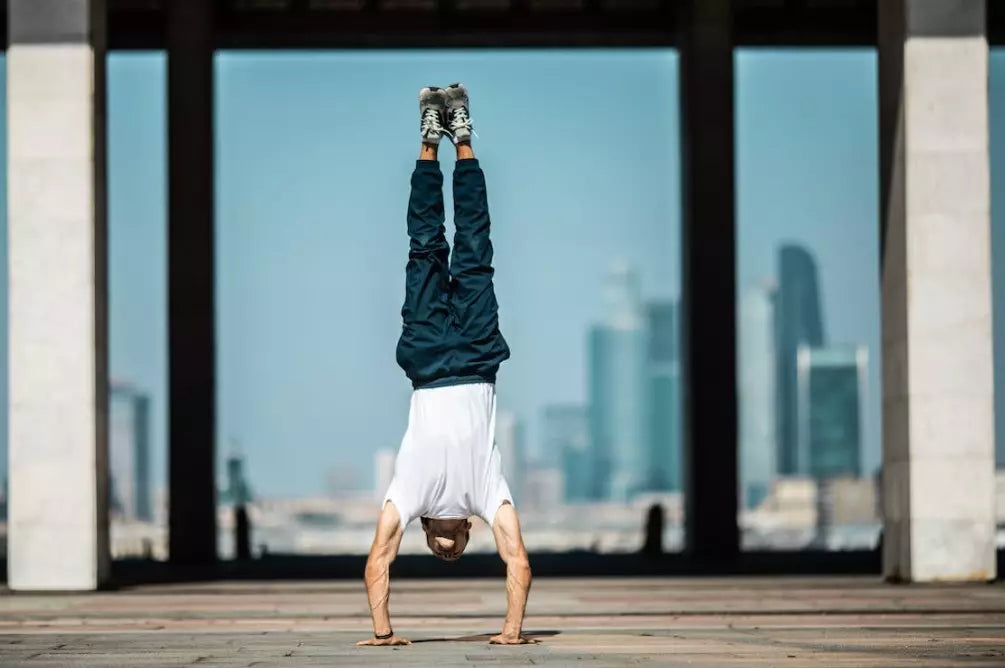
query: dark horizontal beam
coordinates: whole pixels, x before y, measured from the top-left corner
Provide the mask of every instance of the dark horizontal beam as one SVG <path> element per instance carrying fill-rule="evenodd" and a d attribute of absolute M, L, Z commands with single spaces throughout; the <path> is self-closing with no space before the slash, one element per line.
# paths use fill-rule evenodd
<path fill-rule="evenodd" d="M 561 47 L 676 46 L 676 1 L 662 0 L 629 0 L 633 5 L 617 4 L 615 0 L 546 0 L 553 9 L 540 9 L 543 0 L 498 0 L 499 10 L 471 9 L 470 2 L 492 5 L 497 0 L 344 0 L 341 7 L 359 6 L 355 11 L 314 8 L 305 0 L 291 0 L 284 11 L 232 9 L 233 3 L 218 3 L 216 49 L 292 49 L 430 47 Z M 876 43 L 876 0 L 842 5 L 818 5 L 788 1 L 776 4 L 736 3 L 734 33 L 737 46 L 770 47 L 874 47 Z M 132 2 L 117 6 L 113 3 L 108 15 L 108 48 L 123 50 L 164 49 L 166 45 L 163 2 Z M 1005 45 L 1005 1 L 987 0 L 988 41 L 995 46 Z M 7 29 L 6 3 L 0 0 L 0 46 L 6 47 Z M 436 7 L 432 12 L 391 6 L 390 1 L 411 2 L 414 8 L 427 1 Z"/>
<path fill-rule="evenodd" d="M 163 50 L 167 48 L 166 35 L 166 23 L 165 14 L 161 11 L 122 10 L 109 12 L 108 19 L 108 48 L 123 50 Z"/>
<path fill-rule="evenodd" d="M 1005 3 L 1000 0 L 987 0 L 987 39 L 992 46 L 1005 46 Z"/>
<path fill-rule="evenodd" d="M 260 17 L 228 16 L 220 21 L 217 33 L 217 47 L 224 49 L 294 48 L 541 47 L 673 46 L 675 36 L 673 17 L 661 12 L 612 16 L 594 13 L 560 13 L 541 15 L 519 12 L 502 14 L 443 12 L 386 14 L 365 12 L 360 14 L 340 16 L 336 22 L 319 21 L 307 16 L 272 17 L 266 30 L 260 23 Z"/>
<path fill-rule="evenodd" d="M 804 6 L 741 8 L 734 9 L 734 41 L 737 46 L 789 47 L 834 47 L 875 46 L 877 42 L 877 9 L 872 3 L 860 6 L 811 8 Z"/>
<path fill-rule="evenodd" d="M 292 49 L 430 47 L 564 47 L 676 46 L 676 0 L 609 0 L 340 0 L 329 4 L 343 9 L 325 9 L 305 0 L 289 0 L 283 11 L 236 9 L 230 1 L 218 3 L 216 49 Z M 874 47 L 876 43 L 876 0 L 834 5 L 787 0 L 775 3 L 736 3 L 734 33 L 737 46 L 764 47 Z M 108 18 L 108 48 L 120 50 L 166 49 L 164 1 L 111 3 Z M 987 36 L 991 46 L 1005 46 L 1005 0 L 987 0 Z M 6 2 L 0 0 L 0 47 L 7 48 Z M 425 1 L 436 7 L 433 11 L 409 10 L 389 3 L 406 2 L 420 8 Z M 499 10 L 471 9 L 473 2 L 479 7 L 498 6 Z"/>

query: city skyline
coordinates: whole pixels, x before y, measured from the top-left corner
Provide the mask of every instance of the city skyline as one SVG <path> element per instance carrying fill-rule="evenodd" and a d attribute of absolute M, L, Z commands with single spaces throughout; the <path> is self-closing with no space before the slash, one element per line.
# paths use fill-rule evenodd
<path fill-rule="evenodd" d="M 496 420 L 496 439 L 511 492 L 519 503 L 528 468 L 552 469 L 560 474 L 565 502 L 600 501 L 629 502 L 641 493 L 679 491 L 682 472 L 678 310 L 677 299 L 649 301 L 641 294 L 633 265 L 622 257 L 611 262 L 599 297 L 606 305 L 606 315 L 588 329 L 592 349 L 587 362 L 592 399 L 583 405 L 548 403 L 540 411 L 544 458 L 530 460 L 523 433 L 533 418 L 500 408 Z M 775 481 L 784 476 L 838 477 L 867 475 L 861 465 L 865 427 L 863 417 L 879 388 L 868 389 L 868 348 L 860 342 L 828 346 L 819 313 L 824 307 L 816 288 L 815 258 L 807 249 L 787 243 L 778 248 L 779 275 L 790 274 L 785 281 L 771 277 L 743 290 L 739 300 L 738 377 L 740 414 L 739 451 L 742 508 L 757 507 Z M 394 451 L 382 449 L 375 452 L 376 492 L 390 482 Z M 790 420 L 793 428 L 792 462 L 783 468 L 783 427 Z M 851 368 L 853 393 L 849 398 L 841 374 Z M 358 493 L 362 489 L 354 482 L 332 493 Z M 792 384 L 788 387 L 780 381 L 791 372 Z M 791 416 L 775 407 L 791 405 Z M 626 435 L 636 442 L 625 447 Z M 789 364 L 779 363 L 789 355 Z"/>
<path fill-rule="evenodd" d="M 581 406 L 550 403 L 543 406 L 542 445 L 553 455 L 547 460 L 529 461 L 523 434 L 532 417 L 500 409 L 496 422 L 496 438 L 512 493 L 519 502 L 527 467 L 555 468 L 561 471 L 565 501 L 629 501 L 639 493 L 680 490 L 681 470 L 678 303 L 675 299 L 650 301 L 641 294 L 633 265 L 622 257 L 611 262 L 599 297 L 606 303 L 606 315 L 588 331 L 592 349 L 588 362 L 591 387 L 612 387 L 612 393 L 591 394 L 591 401 Z M 751 508 L 764 498 L 773 480 L 786 475 L 861 475 L 863 426 L 860 411 L 867 412 L 868 390 L 866 346 L 859 344 L 827 347 L 819 313 L 823 306 L 817 294 L 815 260 L 809 251 L 793 244 L 779 246 L 779 275 L 790 274 L 787 281 L 771 277 L 743 290 L 739 300 L 739 352 L 741 504 Z M 851 419 L 856 432 L 852 465 L 830 471 L 810 463 L 822 456 L 812 446 L 809 423 L 815 405 L 806 371 L 820 363 L 837 369 L 846 351 L 855 369 L 855 412 Z M 117 479 L 127 478 L 129 499 L 135 482 L 120 470 L 123 449 L 149 437 L 138 432 L 119 438 L 113 422 L 112 437 L 113 498 Z M 783 449 L 782 426 L 791 417 L 774 408 L 792 403 L 795 450 L 788 470 L 781 465 Z M 375 452 L 376 492 L 390 482 L 395 450 L 380 449 Z M 146 429 L 148 399 L 120 381 L 112 389 L 113 395 L 143 404 L 142 429 Z M 329 491 L 336 495 L 363 491 L 355 475 L 350 473 L 330 483 Z M 227 460 L 227 485 L 220 489 L 226 498 L 234 488 L 234 466 L 244 466 L 232 447 Z M 791 369 L 777 362 L 790 353 L 793 386 L 775 385 Z M 638 441 L 632 449 L 608 440 L 614 433 L 622 439 L 627 432 Z M 613 400 L 613 423 L 604 425 L 604 402 Z M 786 304 L 786 283 L 790 302 L 802 302 L 802 308 Z M 803 329 L 792 335 L 789 319 Z M 843 415 L 825 424 L 840 427 Z M 627 384 L 639 386 L 633 392 L 624 392 Z M 131 450 L 123 461 L 132 464 Z M 630 413 L 635 423 L 624 423 Z"/>

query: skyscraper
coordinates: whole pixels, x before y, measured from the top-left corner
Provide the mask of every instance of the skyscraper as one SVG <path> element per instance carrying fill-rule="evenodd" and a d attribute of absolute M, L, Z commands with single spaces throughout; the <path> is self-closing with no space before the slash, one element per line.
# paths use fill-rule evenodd
<path fill-rule="evenodd" d="M 810 252 L 801 246 L 785 245 L 779 250 L 778 285 L 775 307 L 776 326 L 777 400 L 776 407 L 779 448 L 778 457 L 778 469 L 781 474 L 799 474 L 808 472 L 799 468 L 797 462 L 798 433 L 796 357 L 799 346 L 821 347 L 825 341 L 820 302 L 816 263 Z"/>
<path fill-rule="evenodd" d="M 797 397 L 798 413 L 797 466 L 799 470 L 818 478 L 860 475 L 863 426 L 863 410 L 867 377 L 867 352 L 864 346 L 851 347 L 815 348 L 804 346 L 797 351 Z"/>
<path fill-rule="evenodd" d="M 681 423 L 680 384 L 677 305 L 670 301 L 648 303 L 647 312 L 648 335 L 649 433 L 649 456 L 647 488 L 652 491 L 678 490 L 681 486 Z"/>
<path fill-rule="evenodd" d="M 150 406 L 149 397 L 131 386 L 121 383 L 111 383 L 109 402 L 109 444 L 110 502 L 111 508 L 127 518 L 152 521 L 152 504 L 150 482 L 150 428 L 149 424 Z"/>
<path fill-rule="evenodd" d="M 496 418 L 496 427 L 495 431 L 496 445 L 500 453 L 503 471 L 515 501 L 519 503 L 522 498 L 522 487 L 524 482 L 524 456 L 522 438 L 522 425 L 514 414 L 508 411 L 498 411 Z"/>
<path fill-rule="evenodd" d="M 763 500 L 777 471 L 778 442 L 776 428 L 776 368 L 774 330 L 774 289 L 766 285 L 749 286 L 740 297 L 738 369 L 739 381 L 739 418 L 741 502 L 745 508 L 755 507 Z"/>
<path fill-rule="evenodd" d="M 571 502 L 583 501 L 591 498 L 591 481 L 593 477 L 589 435 L 589 413 L 585 407 L 577 405 L 554 405 L 543 408 L 543 441 L 545 450 L 557 454 L 563 471 L 565 500 Z"/>
<path fill-rule="evenodd" d="M 629 264 L 620 262 L 614 264 L 606 278 L 604 288 L 606 311 L 605 319 L 592 330 L 589 345 L 590 354 L 589 367 L 592 465 L 591 498 L 627 501 L 633 494 L 646 488 L 648 480 L 649 438 L 646 328 L 637 275 Z"/>

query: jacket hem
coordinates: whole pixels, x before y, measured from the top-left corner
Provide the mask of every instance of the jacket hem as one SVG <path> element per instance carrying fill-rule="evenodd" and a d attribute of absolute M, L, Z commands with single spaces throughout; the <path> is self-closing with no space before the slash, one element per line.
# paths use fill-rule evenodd
<path fill-rule="evenodd" d="M 422 389 L 429 389 L 461 385 L 486 383 L 489 384 L 495 384 L 495 376 L 465 375 L 467 376 L 453 376 L 441 378 L 426 382 L 413 382 L 413 389 L 417 390 Z"/>

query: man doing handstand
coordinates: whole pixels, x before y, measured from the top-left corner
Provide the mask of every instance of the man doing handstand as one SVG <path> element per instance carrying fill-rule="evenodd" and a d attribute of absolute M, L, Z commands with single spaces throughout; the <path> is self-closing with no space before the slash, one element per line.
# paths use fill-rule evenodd
<path fill-rule="evenodd" d="M 502 632 L 489 641 L 506 645 L 532 642 L 520 635 L 532 576 L 511 494 L 503 474 L 494 436 L 496 415 L 495 373 L 510 352 L 498 326 L 498 307 L 493 286 L 492 249 L 485 179 L 471 146 L 471 125 L 467 90 L 456 83 L 446 89 L 426 88 L 420 92 L 420 155 L 412 175 L 407 221 L 410 243 L 406 274 L 406 295 L 402 310 L 403 328 L 397 348 L 397 361 L 413 384 L 408 425 L 395 462 L 394 475 L 383 504 L 364 575 L 373 620 L 374 636 L 360 645 L 402 645 L 410 642 L 394 634 L 389 615 L 389 568 L 397 554 L 405 527 L 419 517 L 431 552 L 445 561 L 458 560 L 468 543 L 471 516 L 478 516 L 492 527 L 498 551 L 506 566 L 507 613 Z M 453 176 L 455 234 L 452 254 L 444 233 L 443 177 L 437 159 L 438 144 L 445 133 L 455 142 L 457 159 Z"/>

